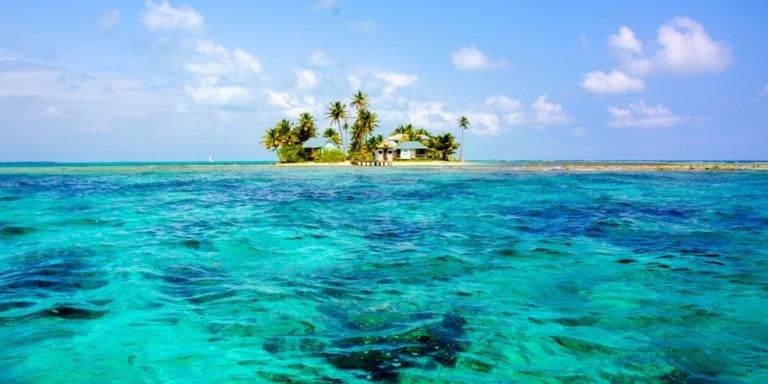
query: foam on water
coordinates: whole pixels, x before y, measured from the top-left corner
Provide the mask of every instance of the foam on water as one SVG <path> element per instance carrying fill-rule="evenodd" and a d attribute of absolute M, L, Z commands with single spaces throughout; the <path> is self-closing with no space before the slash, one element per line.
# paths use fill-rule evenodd
<path fill-rule="evenodd" d="M 600 173 L 522 172 L 499 166 L 464 169 L 280 168 L 257 166 L 198 167 L 133 165 L 116 167 L 40 167 L 0 172 L 0 381 L 25 383 L 94 382 L 335 382 L 694 383 L 768 383 L 768 174 L 756 172 Z"/>

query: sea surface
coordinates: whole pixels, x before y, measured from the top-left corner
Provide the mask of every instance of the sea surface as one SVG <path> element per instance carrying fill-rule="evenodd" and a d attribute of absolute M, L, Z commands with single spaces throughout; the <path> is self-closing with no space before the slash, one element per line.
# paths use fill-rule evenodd
<path fill-rule="evenodd" d="M 257 164 L 195 165 L 176 164 L 68 165 L 49 164 L 0 166 L 0 383 L 768 383 L 768 172 L 607 172 L 523 171 L 516 164 L 494 163 L 461 168 L 277 167 Z"/>

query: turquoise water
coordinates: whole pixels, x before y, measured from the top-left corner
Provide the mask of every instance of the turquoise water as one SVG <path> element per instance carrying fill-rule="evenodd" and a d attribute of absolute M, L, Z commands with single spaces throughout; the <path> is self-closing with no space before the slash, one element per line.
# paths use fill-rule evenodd
<path fill-rule="evenodd" d="M 463 169 L 341 168 L 281 168 L 258 165 L 194 166 L 172 165 L 0 167 L 0 383 L 239 383 L 353 383 L 357 382 L 460 383 L 767 383 L 768 371 L 768 172 L 527 172 L 500 164 Z"/>

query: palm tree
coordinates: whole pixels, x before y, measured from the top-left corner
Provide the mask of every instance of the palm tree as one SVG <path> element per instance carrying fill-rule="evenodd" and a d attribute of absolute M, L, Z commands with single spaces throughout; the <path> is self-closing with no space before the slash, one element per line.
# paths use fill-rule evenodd
<path fill-rule="evenodd" d="M 463 157 L 463 141 L 464 131 L 467 130 L 470 125 L 470 123 L 467 117 L 465 116 L 461 116 L 458 121 L 458 124 L 461 131 L 461 137 L 460 154 L 459 161 L 462 161 Z"/>
<path fill-rule="evenodd" d="M 412 140 L 415 138 L 414 133 L 414 128 L 412 124 L 408 123 L 409 124 L 401 125 L 399 126 L 394 129 L 392 133 L 393 135 L 398 134 L 402 134 L 408 136 L 407 140 Z"/>
<path fill-rule="evenodd" d="M 362 91 L 359 91 L 352 96 L 352 101 L 350 102 L 350 106 L 355 107 L 355 108 L 358 112 L 367 108 L 368 104 L 368 99 L 366 94 L 362 93 Z"/>
<path fill-rule="evenodd" d="M 329 139 L 337 145 L 341 145 L 342 144 L 342 140 L 337 132 L 332 128 L 327 128 L 323 133 L 323 137 Z"/>
<path fill-rule="evenodd" d="M 348 117 L 346 109 L 346 105 L 340 101 L 336 101 L 331 103 L 328 108 L 326 115 L 331 121 L 331 126 L 336 124 L 338 129 L 341 140 L 342 147 L 344 152 L 346 152 L 346 147 L 344 137 L 342 130 L 341 121 L 344 120 L 345 122 Z"/>
<path fill-rule="evenodd" d="M 308 112 L 304 112 L 299 116 L 299 120 L 297 125 L 294 130 L 295 136 L 299 143 L 303 143 L 316 135 L 317 131 L 315 125 L 314 117 Z"/>
<path fill-rule="evenodd" d="M 275 130 L 275 135 L 277 142 L 279 146 L 294 144 L 294 138 L 292 133 L 293 129 L 293 124 L 286 119 L 282 119 L 273 129 Z"/>
<path fill-rule="evenodd" d="M 366 141 L 365 146 L 368 151 L 372 152 L 383 143 L 383 138 L 381 135 L 377 135 L 373 136 L 373 135 Z"/>
<path fill-rule="evenodd" d="M 278 133 L 276 127 L 267 130 L 262 138 L 262 144 L 267 150 L 275 151 L 279 148 L 280 144 Z"/>
<path fill-rule="evenodd" d="M 431 140 L 429 144 L 430 149 L 438 153 L 442 161 L 448 161 L 453 153 L 460 146 L 454 142 L 454 137 L 450 133 L 446 133 L 446 134 L 434 136 Z"/>
<path fill-rule="evenodd" d="M 378 118 L 376 114 L 365 109 L 361 109 L 358 114 L 358 118 L 352 128 L 353 133 L 352 150 L 357 152 L 361 151 L 368 135 L 372 134 L 378 126 Z"/>

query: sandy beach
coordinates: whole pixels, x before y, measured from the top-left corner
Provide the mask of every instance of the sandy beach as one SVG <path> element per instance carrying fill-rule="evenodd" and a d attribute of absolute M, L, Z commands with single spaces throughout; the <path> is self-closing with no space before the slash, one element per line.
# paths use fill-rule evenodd
<path fill-rule="evenodd" d="M 464 167 L 481 165 L 484 163 L 476 163 L 452 161 L 398 161 L 390 163 L 387 167 L 410 167 L 414 168 L 423 167 Z M 357 166 L 348 161 L 332 163 L 316 163 L 312 162 L 294 163 L 278 163 L 272 165 L 282 167 L 350 167 Z M 369 166 L 361 166 L 366 168 Z"/>
<path fill-rule="evenodd" d="M 768 162 L 753 163 L 676 162 L 664 163 L 630 163 L 632 162 L 614 164 L 598 162 L 572 163 L 564 162 L 552 163 L 545 163 L 525 164 L 513 169 L 531 171 L 657 171 L 741 171 L 745 170 L 768 171 Z M 443 168 L 447 167 L 458 168 L 477 168 L 502 167 L 506 169 L 511 169 L 493 162 L 426 161 L 413 162 L 409 161 L 397 161 L 392 163 L 391 167 L 412 168 Z M 271 165 L 278 167 L 351 167 L 355 166 L 348 161 L 335 163 L 315 163 L 311 162 L 299 163 L 278 163 Z"/>

